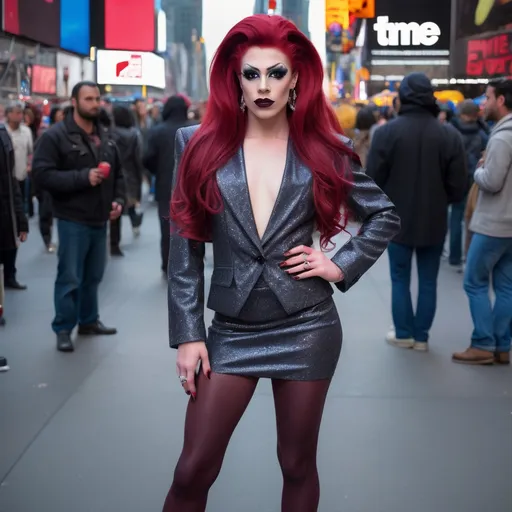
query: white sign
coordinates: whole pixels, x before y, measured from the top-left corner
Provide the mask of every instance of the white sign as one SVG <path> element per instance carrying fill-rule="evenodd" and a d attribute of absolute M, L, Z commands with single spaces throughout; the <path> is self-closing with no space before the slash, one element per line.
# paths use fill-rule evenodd
<path fill-rule="evenodd" d="M 57 54 L 57 96 L 70 99 L 72 89 L 77 83 L 83 80 L 82 65 L 82 58 L 75 55 L 59 52 Z"/>
<path fill-rule="evenodd" d="M 403 22 L 397 23 L 389 22 L 389 16 L 379 16 L 373 27 L 377 35 L 377 41 L 380 46 L 433 46 L 439 41 L 441 33 L 440 27 L 436 24 L 432 22 L 427 22 L 420 24 L 413 22 L 407 23 Z"/>
<path fill-rule="evenodd" d="M 165 75 L 165 63 L 164 59 L 151 52 L 121 51 L 98 50 L 96 55 L 97 67 L 97 80 L 98 84 L 147 86 L 164 89 L 166 84 Z"/>

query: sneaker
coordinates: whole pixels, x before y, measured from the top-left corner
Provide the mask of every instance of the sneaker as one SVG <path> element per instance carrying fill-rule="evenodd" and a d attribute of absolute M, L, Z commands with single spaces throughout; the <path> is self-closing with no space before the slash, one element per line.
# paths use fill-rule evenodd
<path fill-rule="evenodd" d="M 413 338 L 400 339 L 396 338 L 396 332 L 393 330 L 387 334 L 386 339 L 387 343 L 393 346 L 400 348 L 405 348 L 409 349 L 414 348 L 415 342 Z"/>
<path fill-rule="evenodd" d="M 140 233 L 141 233 L 140 227 L 133 227 L 132 229 L 134 238 L 136 238 L 140 237 Z"/>
<path fill-rule="evenodd" d="M 419 342 L 415 341 L 414 346 L 415 347 L 413 347 L 415 351 L 426 352 L 430 351 L 429 350 L 429 347 L 428 342 Z"/>
<path fill-rule="evenodd" d="M 55 244 L 51 243 L 46 246 L 46 248 L 48 253 L 53 254 L 55 253 L 57 249 Z"/>
<path fill-rule="evenodd" d="M 8 365 L 7 359 L 5 357 L 1 357 L 0 355 L 0 372 L 5 372 L 9 370 L 10 368 Z"/>

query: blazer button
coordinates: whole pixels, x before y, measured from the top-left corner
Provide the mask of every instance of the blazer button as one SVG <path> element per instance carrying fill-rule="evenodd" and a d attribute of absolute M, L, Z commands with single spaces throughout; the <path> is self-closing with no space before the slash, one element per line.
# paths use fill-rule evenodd
<path fill-rule="evenodd" d="M 258 256 L 256 259 L 257 262 L 261 264 L 263 264 L 265 262 L 265 258 L 262 256 Z"/>

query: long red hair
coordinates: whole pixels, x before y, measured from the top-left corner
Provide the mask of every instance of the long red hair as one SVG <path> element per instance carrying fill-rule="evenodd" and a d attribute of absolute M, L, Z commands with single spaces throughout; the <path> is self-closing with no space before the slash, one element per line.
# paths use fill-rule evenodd
<path fill-rule="evenodd" d="M 312 43 L 297 28 L 293 23 L 280 16 L 256 15 L 244 19 L 232 28 L 219 46 L 211 66 L 210 93 L 207 110 L 201 125 L 189 142 L 182 156 L 178 172 L 176 187 L 171 202 L 171 219 L 183 237 L 200 241 L 210 241 L 211 216 L 220 213 L 223 207 L 222 198 L 215 179 L 217 170 L 223 167 L 235 154 L 243 143 L 246 131 L 247 114 L 240 110 L 239 105 L 242 92 L 239 81 L 241 70 L 241 60 L 246 51 L 252 46 L 277 48 L 290 58 L 294 72 L 298 72 L 296 109 L 288 112 L 290 135 L 299 158 L 312 171 L 314 200 L 316 211 L 316 223 L 322 247 L 326 247 L 333 236 L 341 232 L 346 227 L 347 217 L 342 212 L 350 185 L 350 159 L 358 159 L 357 155 L 341 141 L 338 134 L 342 134 L 342 129 L 323 92 L 322 86 L 324 71 L 320 58 Z"/>

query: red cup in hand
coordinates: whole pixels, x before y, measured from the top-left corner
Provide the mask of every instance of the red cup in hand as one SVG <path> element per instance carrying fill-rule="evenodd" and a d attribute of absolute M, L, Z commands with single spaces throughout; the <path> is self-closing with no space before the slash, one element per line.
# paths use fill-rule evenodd
<path fill-rule="evenodd" d="M 107 162 L 100 162 L 98 166 L 98 168 L 100 171 L 104 179 L 107 179 L 109 176 L 111 168 L 110 164 Z"/>

